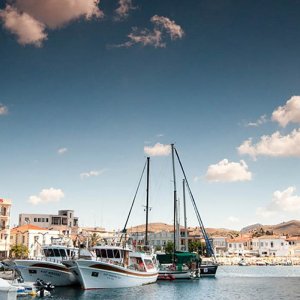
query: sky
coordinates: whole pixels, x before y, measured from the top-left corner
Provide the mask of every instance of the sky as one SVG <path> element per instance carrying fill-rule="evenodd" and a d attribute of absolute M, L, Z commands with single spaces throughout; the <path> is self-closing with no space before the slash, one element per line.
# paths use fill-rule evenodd
<path fill-rule="evenodd" d="M 61 209 L 72 209 L 78 217 L 80 226 L 100 226 L 110 229 L 123 228 L 147 156 L 150 156 L 150 222 L 173 223 L 173 186 L 170 144 L 174 143 L 182 161 L 204 225 L 208 227 L 238 229 L 254 223 L 275 224 L 299 218 L 300 208 L 299 158 L 300 154 L 300 2 L 288 0 L 244 1 L 220 0 L 100 0 L 0 0 L 0 197 L 12 199 L 11 225 L 17 224 L 19 213 L 36 213 L 55 214 Z M 143 178 L 128 226 L 145 224 L 146 179 Z M 176 163 L 176 181 L 183 224 L 182 175 Z M 187 196 L 188 226 L 198 226 L 197 220 Z"/>

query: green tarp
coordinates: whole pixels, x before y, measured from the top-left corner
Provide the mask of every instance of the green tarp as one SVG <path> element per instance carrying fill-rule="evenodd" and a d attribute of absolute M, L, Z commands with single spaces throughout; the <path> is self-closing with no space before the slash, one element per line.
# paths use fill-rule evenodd
<path fill-rule="evenodd" d="M 197 254 L 189 252 L 175 252 L 175 260 L 176 264 L 184 264 L 189 263 L 193 261 L 197 261 L 199 259 Z M 172 257 L 173 259 L 173 254 L 157 254 L 157 258 L 161 265 L 162 264 L 170 264 L 173 262 Z"/>

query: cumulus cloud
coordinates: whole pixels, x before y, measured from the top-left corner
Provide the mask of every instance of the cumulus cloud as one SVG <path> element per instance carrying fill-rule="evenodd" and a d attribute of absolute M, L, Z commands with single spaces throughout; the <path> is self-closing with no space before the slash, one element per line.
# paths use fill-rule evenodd
<path fill-rule="evenodd" d="M 59 148 L 57 151 L 58 154 L 61 155 L 65 154 L 68 150 L 67 148 Z"/>
<path fill-rule="evenodd" d="M 257 210 L 257 215 L 263 216 L 264 217 L 268 217 L 276 214 L 282 212 L 295 212 L 300 211 L 300 196 L 296 195 L 295 196 L 296 188 L 291 186 L 286 189 L 287 190 L 281 191 L 275 191 L 273 194 L 272 200 L 271 201 L 267 206 L 263 207 L 259 207 Z"/>
<path fill-rule="evenodd" d="M 2 20 L 5 28 L 17 36 L 18 42 L 23 45 L 30 44 L 40 47 L 45 39 L 47 39 L 46 28 L 55 29 L 59 28 L 73 21 L 83 17 L 88 20 L 93 17 L 98 18 L 102 17 L 103 15 L 98 6 L 100 0 L 42 0 L 16 0 L 11 1 L 12 5 L 7 5 L 5 9 L 0 11 L 0 17 Z"/>
<path fill-rule="evenodd" d="M 83 179 L 87 178 L 94 177 L 102 175 L 105 171 L 104 169 L 102 170 L 93 170 L 86 172 L 81 173 L 80 175 L 81 179 Z"/>
<path fill-rule="evenodd" d="M 262 155 L 276 157 L 300 157 L 300 129 L 294 129 L 290 134 L 286 135 L 281 135 L 278 131 L 274 133 L 270 136 L 266 135 L 262 136 L 257 144 L 253 144 L 251 138 L 245 141 L 237 148 L 240 155 L 241 154 L 245 154 L 249 155 L 253 158 L 256 159 L 257 156 Z"/>
<path fill-rule="evenodd" d="M 156 48 L 161 48 L 166 47 L 165 37 L 169 37 L 173 40 L 180 39 L 183 37 L 184 33 L 183 29 L 173 21 L 166 17 L 154 15 L 151 19 L 151 23 L 152 21 L 154 27 L 153 30 L 145 29 L 139 29 L 136 27 L 132 28 L 132 32 L 128 36 L 129 40 L 122 44 L 114 46 L 117 47 L 130 47 L 136 44 L 140 44 L 143 46 L 153 46 Z"/>
<path fill-rule="evenodd" d="M 300 96 L 293 96 L 288 100 L 284 106 L 279 106 L 272 114 L 272 120 L 277 122 L 281 125 L 279 126 L 285 127 L 290 123 L 300 123 Z"/>
<path fill-rule="evenodd" d="M 227 182 L 244 181 L 248 181 L 252 179 L 252 174 L 249 170 L 248 172 L 248 167 L 246 163 L 242 160 L 239 162 L 230 162 L 226 159 L 224 159 L 217 163 L 218 164 L 213 164 L 209 166 L 205 176 L 208 181 L 215 182 Z"/>
<path fill-rule="evenodd" d="M 120 0 L 118 1 L 119 7 L 116 9 L 115 14 L 116 12 L 115 20 L 121 20 L 127 18 L 129 14 L 129 11 L 132 10 L 137 9 L 133 6 L 132 1 L 133 0 Z"/>
<path fill-rule="evenodd" d="M 47 39 L 47 34 L 43 31 L 45 31 L 45 25 L 33 18 L 28 14 L 23 12 L 23 13 L 18 12 L 16 8 L 7 5 L 5 9 L 0 11 L 0 18 L 3 22 L 3 27 L 12 33 L 17 36 L 17 41 L 22 45 L 32 44 L 38 47 L 42 46 L 42 42 Z"/>
<path fill-rule="evenodd" d="M 30 196 L 28 202 L 34 205 L 50 203 L 55 202 L 59 202 L 64 196 L 64 194 L 62 190 L 60 189 L 48 188 L 50 189 L 43 189 L 38 195 L 34 195 Z"/>
<path fill-rule="evenodd" d="M 266 123 L 267 121 L 267 116 L 265 115 L 263 115 L 258 118 L 260 119 L 258 119 L 254 122 L 250 122 L 245 125 L 248 127 L 257 127 L 261 125 Z"/>
<path fill-rule="evenodd" d="M 8 110 L 7 106 L 4 105 L 0 103 L 0 115 L 4 115 L 8 114 Z"/>
<path fill-rule="evenodd" d="M 166 156 L 170 154 L 171 152 L 171 147 L 170 145 L 166 145 L 159 143 L 157 143 L 153 146 L 145 146 L 144 149 L 145 154 L 149 155 L 150 156 Z"/>

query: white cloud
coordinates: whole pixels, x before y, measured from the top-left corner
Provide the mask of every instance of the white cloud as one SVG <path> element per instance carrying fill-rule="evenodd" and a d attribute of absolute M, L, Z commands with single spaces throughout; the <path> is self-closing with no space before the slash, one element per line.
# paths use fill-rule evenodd
<path fill-rule="evenodd" d="M 134 10 L 135 8 L 132 3 L 132 0 L 119 0 L 118 2 L 119 6 L 116 10 L 115 12 L 116 14 L 115 20 L 120 20 L 128 17 L 129 13 L 130 10 Z"/>
<path fill-rule="evenodd" d="M 167 35 L 173 40 L 182 38 L 184 34 L 182 28 L 173 21 L 168 18 L 156 15 L 151 18 L 151 22 L 155 25 L 153 30 L 145 29 L 139 29 L 136 27 L 132 28 L 132 32 L 128 35 L 129 41 L 119 45 L 115 45 L 114 47 L 130 47 L 136 44 L 140 44 L 143 46 L 153 46 L 156 48 L 161 48 L 166 47 L 166 43 L 164 40 Z"/>
<path fill-rule="evenodd" d="M 266 115 L 262 115 L 261 117 L 254 122 L 250 122 L 245 125 L 248 127 L 257 127 L 261 125 L 266 123 L 268 120 L 267 121 L 267 117 Z"/>
<path fill-rule="evenodd" d="M 288 125 L 288 123 L 300 123 L 300 96 L 293 96 L 288 100 L 284 106 L 279 106 L 272 114 L 272 120 L 277 122 L 281 125 L 280 126 L 284 127 Z"/>
<path fill-rule="evenodd" d="M 252 174 L 249 170 L 248 172 L 248 167 L 246 163 L 242 160 L 239 162 L 230 162 L 226 159 L 223 159 L 223 160 L 216 164 L 211 165 L 209 166 L 205 176 L 208 181 L 217 182 L 228 182 L 243 181 L 247 181 L 252 179 Z"/>
<path fill-rule="evenodd" d="M 17 41 L 22 45 L 32 44 L 38 47 L 40 47 L 43 41 L 47 39 L 47 35 L 44 31 L 45 29 L 45 25 L 33 18 L 27 13 L 20 13 L 13 7 L 7 5 L 5 9 L 0 11 L 0 18 L 3 22 L 5 28 L 17 36 Z"/>
<path fill-rule="evenodd" d="M 261 137 L 259 142 L 256 144 L 252 144 L 252 138 L 245 141 L 237 148 L 240 155 L 241 154 L 247 154 L 251 156 L 254 160 L 258 155 L 262 155 L 276 157 L 300 157 L 300 129 L 295 129 L 289 134 L 285 136 L 281 135 L 278 131 L 274 133 L 270 136 L 265 135 Z"/>
<path fill-rule="evenodd" d="M 86 172 L 81 173 L 80 176 L 83 179 L 91 177 L 94 177 L 102 175 L 105 171 L 104 169 L 102 170 L 93 170 Z"/>
<path fill-rule="evenodd" d="M 171 149 L 170 145 L 165 145 L 160 143 L 156 143 L 155 145 L 151 147 L 152 146 L 145 146 L 144 149 L 145 154 L 149 155 L 150 156 L 166 156 L 170 154 L 171 153 Z"/>
<path fill-rule="evenodd" d="M 4 115 L 8 114 L 8 110 L 7 106 L 4 105 L 0 103 L 0 115 Z"/>
<path fill-rule="evenodd" d="M 238 223 L 240 221 L 239 218 L 232 216 L 231 215 L 228 219 L 229 222 L 234 223 Z"/>
<path fill-rule="evenodd" d="M 151 22 L 152 22 L 159 27 L 161 27 L 167 31 L 170 35 L 171 39 L 174 40 L 178 38 L 182 38 L 184 34 L 184 32 L 181 27 L 181 26 L 178 25 L 173 21 L 166 17 L 156 15 L 151 18 Z"/>
<path fill-rule="evenodd" d="M 42 0 L 44 1 L 36 0 L 16 0 L 15 3 L 16 8 L 20 11 L 27 13 L 37 20 L 44 24 L 48 27 L 52 29 L 58 28 L 70 22 L 83 17 L 88 20 L 94 17 L 98 18 L 103 16 L 103 12 L 101 12 L 98 6 L 100 0 Z"/>
<path fill-rule="evenodd" d="M 68 150 L 67 148 L 59 148 L 57 151 L 58 154 L 61 155 L 65 154 Z"/>
<path fill-rule="evenodd" d="M 43 204 L 55 202 L 59 202 L 64 196 L 64 194 L 62 190 L 60 189 L 48 188 L 50 189 L 43 189 L 37 196 L 35 195 L 30 196 L 28 202 L 34 205 L 41 204 Z"/>
<path fill-rule="evenodd" d="M 30 44 L 40 47 L 43 41 L 47 39 L 46 28 L 55 29 L 59 28 L 73 21 L 83 17 L 87 20 L 91 19 L 92 17 L 99 18 L 103 16 L 103 15 L 98 6 L 100 0 L 42 0 L 17 0 L 12 1 L 12 5 L 7 5 L 5 9 L 0 11 L 0 18 L 2 19 L 5 28 L 17 36 L 18 42 L 23 45 Z"/>
<path fill-rule="evenodd" d="M 295 212 L 300 211 L 300 196 L 296 195 L 295 194 L 296 188 L 294 187 L 288 187 L 286 190 L 282 191 L 275 191 L 273 194 L 272 200 L 271 201 L 267 206 L 263 207 L 259 207 L 257 210 L 257 215 L 264 216 L 262 217 L 267 217 L 283 212 Z"/>

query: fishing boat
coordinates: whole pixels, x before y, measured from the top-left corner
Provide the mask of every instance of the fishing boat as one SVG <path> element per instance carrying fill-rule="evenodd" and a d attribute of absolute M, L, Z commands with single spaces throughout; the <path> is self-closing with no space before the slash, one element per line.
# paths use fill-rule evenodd
<path fill-rule="evenodd" d="M 41 258 L 31 259 L 17 259 L 6 261 L 6 264 L 9 268 L 17 270 L 20 275 L 25 282 L 36 282 L 38 279 L 47 282 L 51 282 L 55 286 L 68 286 L 72 285 L 79 284 L 78 280 L 72 272 L 66 265 L 62 264 L 62 260 L 70 260 L 74 258 L 78 257 L 78 249 L 62 245 L 48 245 L 42 247 L 42 251 L 43 255 Z"/>
<path fill-rule="evenodd" d="M 74 273 L 79 275 L 81 286 L 85 290 L 89 289 L 118 288 L 139 286 L 156 282 L 158 276 L 158 272 L 152 256 L 146 253 L 136 252 L 127 247 L 117 246 L 111 246 L 105 245 L 103 246 L 96 246 L 92 248 L 93 256 L 91 259 L 80 259 L 72 261 L 68 261 L 64 262 Z"/>
<path fill-rule="evenodd" d="M 146 166 L 147 166 L 147 187 L 146 210 L 146 234 L 145 245 L 147 246 L 148 242 L 147 237 L 148 212 L 149 206 L 149 173 L 150 159 L 148 156 L 140 180 L 125 223 L 120 240 L 117 245 L 104 245 L 96 246 L 91 249 L 91 256 L 87 259 L 80 258 L 73 261 L 67 261 L 63 263 L 76 275 L 77 273 L 82 289 L 121 288 L 139 286 L 156 282 L 158 275 L 158 270 L 156 265 L 155 258 L 151 253 L 136 251 L 128 246 L 126 242 L 126 228 L 132 209 Z M 125 235 L 125 240 L 122 242 L 123 235 Z"/>

